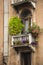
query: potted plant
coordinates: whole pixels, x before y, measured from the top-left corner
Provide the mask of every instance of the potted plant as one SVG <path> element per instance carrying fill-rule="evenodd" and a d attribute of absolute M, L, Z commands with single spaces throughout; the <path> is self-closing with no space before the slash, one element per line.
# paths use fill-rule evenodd
<path fill-rule="evenodd" d="M 20 40 L 18 40 L 17 42 L 16 40 L 16 45 L 21 45 L 22 44 Z"/>
<path fill-rule="evenodd" d="M 21 22 L 21 19 L 16 16 L 15 18 L 14 16 L 10 18 L 9 23 L 9 34 L 11 35 L 15 35 L 19 34 L 22 30 L 24 26 Z"/>
<path fill-rule="evenodd" d="M 33 24 L 30 28 L 29 26 L 29 31 L 35 39 L 36 38 L 37 38 L 40 32 L 40 27 L 34 23 Z"/>
<path fill-rule="evenodd" d="M 29 27 L 29 40 L 32 45 L 37 45 L 37 41 L 38 43 L 37 39 L 40 32 L 40 27 L 34 23 L 33 22 L 32 26 Z"/>
<path fill-rule="evenodd" d="M 9 33 L 11 36 L 15 36 L 21 33 L 22 30 L 24 26 L 21 22 L 21 19 L 16 16 L 15 18 L 14 16 L 10 18 L 8 28 L 9 29 Z M 17 42 L 13 43 L 15 44 Z M 19 43 L 20 42 L 17 43 L 18 45 Z M 12 45 L 13 45 L 13 44 L 12 43 Z"/>

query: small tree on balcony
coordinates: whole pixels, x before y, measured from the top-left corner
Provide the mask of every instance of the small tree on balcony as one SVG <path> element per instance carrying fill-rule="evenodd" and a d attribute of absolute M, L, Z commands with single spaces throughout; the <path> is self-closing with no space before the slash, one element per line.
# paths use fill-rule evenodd
<path fill-rule="evenodd" d="M 9 33 L 10 35 L 14 35 L 19 34 L 22 30 L 24 26 L 21 22 L 21 19 L 17 17 L 11 17 L 9 21 Z"/>

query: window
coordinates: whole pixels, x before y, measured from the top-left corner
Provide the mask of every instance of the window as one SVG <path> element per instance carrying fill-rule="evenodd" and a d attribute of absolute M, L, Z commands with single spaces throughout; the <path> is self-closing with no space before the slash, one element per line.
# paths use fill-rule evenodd
<path fill-rule="evenodd" d="M 24 33 L 25 32 L 29 33 L 28 32 L 29 25 L 30 27 L 32 22 L 30 17 L 29 19 L 23 20 L 22 23 L 24 24 L 24 28 L 22 32 Z"/>
<path fill-rule="evenodd" d="M 22 20 L 23 25 L 24 23 L 24 30 L 23 28 L 22 32 L 28 32 L 28 29 L 30 25 L 31 27 L 32 20 L 32 16 L 31 11 L 27 9 L 23 9 L 23 10 L 20 15 L 20 16 Z"/>

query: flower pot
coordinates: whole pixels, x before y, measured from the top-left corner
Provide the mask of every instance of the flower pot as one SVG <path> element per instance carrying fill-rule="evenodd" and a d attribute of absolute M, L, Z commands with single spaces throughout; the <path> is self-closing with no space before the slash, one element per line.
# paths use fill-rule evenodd
<path fill-rule="evenodd" d="M 38 37 L 38 33 L 32 33 L 32 35 L 35 39 L 36 38 Z"/>

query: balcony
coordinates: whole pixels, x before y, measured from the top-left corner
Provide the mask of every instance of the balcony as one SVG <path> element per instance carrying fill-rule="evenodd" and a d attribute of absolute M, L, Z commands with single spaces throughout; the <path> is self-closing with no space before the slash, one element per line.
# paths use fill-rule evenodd
<path fill-rule="evenodd" d="M 9 26 L 9 33 L 11 37 L 8 39 L 12 39 L 10 40 L 11 42 L 11 46 L 17 50 L 18 51 L 29 51 L 31 49 L 32 50 L 37 46 L 37 42 L 36 42 L 40 31 L 40 27 L 34 23 L 33 23 L 31 27 L 29 25 L 29 28 L 28 26 L 26 30 L 26 25 L 25 26 L 22 22 L 21 24 L 21 19 L 17 17 L 12 17 L 11 19 L 10 17 Z M 23 29 L 24 27 L 25 29 Z"/>
<path fill-rule="evenodd" d="M 16 7 L 22 4 L 23 5 L 24 4 L 28 4 L 34 7 L 35 7 L 36 0 L 11 0 L 11 4 Z"/>
<path fill-rule="evenodd" d="M 12 42 L 11 40 L 11 45 L 14 49 L 15 48 L 16 51 L 21 51 L 19 52 L 27 51 L 31 51 L 29 50 L 34 51 L 35 51 L 35 46 L 33 46 L 37 43 L 35 42 L 31 42 L 33 41 L 31 35 L 29 34 L 24 34 L 20 35 L 12 36 L 12 40 L 11 38 Z"/>
<path fill-rule="evenodd" d="M 12 36 L 12 45 L 17 46 L 21 46 L 19 45 L 23 46 L 29 44 L 29 35 L 28 34 L 26 35 L 20 35 Z"/>

